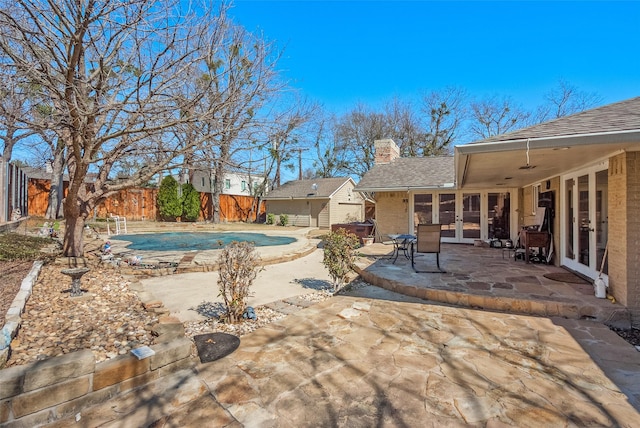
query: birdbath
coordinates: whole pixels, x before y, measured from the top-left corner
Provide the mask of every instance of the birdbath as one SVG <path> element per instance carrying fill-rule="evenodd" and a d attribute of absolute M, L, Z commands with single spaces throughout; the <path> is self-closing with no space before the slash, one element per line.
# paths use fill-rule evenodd
<path fill-rule="evenodd" d="M 61 273 L 71 277 L 72 281 L 70 292 L 70 297 L 78 297 L 83 295 L 83 293 L 80 286 L 81 282 L 81 277 L 89 271 L 90 269 L 86 267 L 78 267 L 74 268 L 62 269 Z"/>

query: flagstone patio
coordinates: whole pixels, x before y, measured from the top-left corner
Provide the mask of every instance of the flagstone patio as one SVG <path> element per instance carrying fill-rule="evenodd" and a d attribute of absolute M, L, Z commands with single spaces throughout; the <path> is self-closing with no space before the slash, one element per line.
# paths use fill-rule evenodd
<path fill-rule="evenodd" d="M 626 308 L 607 299 L 596 298 L 592 284 L 586 280 L 581 283 L 560 282 L 543 276 L 552 273 L 567 273 L 565 269 L 551 265 L 530 263 L 514 259 L 512 254 L 497 248 L 488 248 L 457 244 L 443 244 L 439 263 L 446 273 L 415 273 L 410 262 L 401 252 L 395 263 L 389 257 L 393 246 L 377 243 L 360 249 L 362 256 L 357 264 L 357 271 L 367 282 L 391 291 L 431 301 L 472 308 L 494 310 L 517 314 L 526 314 L 544 316 L 557 316 L 572 319 L 591 319 L 626 328 L 630 328 L 630 319 Z M 416 257 L 416 266 L 425 270 L 436 270 L 435 254 L 421 254 Z"/>

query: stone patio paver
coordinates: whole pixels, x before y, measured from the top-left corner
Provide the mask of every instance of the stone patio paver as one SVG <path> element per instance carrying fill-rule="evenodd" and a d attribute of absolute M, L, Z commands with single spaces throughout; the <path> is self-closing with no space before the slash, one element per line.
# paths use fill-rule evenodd
<path fill-rule="evenodd" d="M 561 268 L 503 260 L 497 251 L 466 246 L 446 246 L 442 261 L 449 274 L 415 274 L 404 259 L 395 264 L 372 257 L 359 266 L 384 288 L 368 286 L 296 311 L 283 319 L 242 337 L 239 349 L 223 359 L 198 366 L 192 375 L 206 392 L 201 398 L 171 406 L 167 403 L 162 418 L 149 419 L 158 413 L 150 411 L 146 423 L 156 421 L 155 426 L 188 426 L 193 420 L 206 420 L 210 426 L 285 427 L 326 426 L 349 427 L 368 426 L 519 426 L 523 427 L 608 426 L 634 427 L 640 419 L 640 353 L 604 325 L 589 318 L 605 319 L 621 307 L 566 284 L 547 281 L 541 275 Z M 111 411 L 110 427 L 142 423 L 143 410 L 155 402 L 147 399 L 129 414 L 109 410 L 113 402 L 102 405 L 102 418 Z M 491 285 L 490 290 L 473 290 L 467 282 L 485 282 Z M 475 306 L 499 308 L 521 314 L 471 309 Z M 563 316 L 547 318 L 533 316 L 526 313 Z M 437 304 L 414 296 L 445 302 Z M 87 421 L 95 409 L 86 409 Z M 155 399 L 165 404 L 162 394 Z"/>
<path fill-rule="evenodd" d="M 585 331 L 595 324 L 591 321 L 571 320 L 572 326 L 566 326 L 566 320 L 504 314 L 427 304 L 387 292 L 385 300 L 367 296 L 365 290 L 362 296 L 339 296 L 301 311 L 243 338 L 239 350 L 222 360 L 199 366 L 199 376 L 207 385 L 213 397 L 242 424 L 248 426 L 419 426 L 453 426 L 499 424 L 514 426 L 635 426 L 640 416 L 621 391 L 592 360 L 589 355 L 565 327 Z M 628 346 L 617 349 L 633 361 L 634 348 Z M 345 318 L 337 315 L 358 306 L 357 313 Z M 260 424 L 255 424 L 256 411 L 260 414 Z M 636 354 L 635 374 L 640 369 Z"/>

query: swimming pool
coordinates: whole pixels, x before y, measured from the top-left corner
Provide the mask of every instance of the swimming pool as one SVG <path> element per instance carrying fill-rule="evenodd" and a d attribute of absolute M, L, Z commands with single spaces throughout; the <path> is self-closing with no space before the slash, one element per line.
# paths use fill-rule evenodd
<path fill-rule="evenodd" d="M 130 242 L 127 248 L 135 250 L 160 251 L 182 251 L 213 250 L 222 248 L 230 243 L 234 241 L 243 241 L 252 242 L 256 247 L 286 245 L 295 242 L 295 238 L 283 236 L 271 236 L 259 233 L 239 232 L 211 233 L 205 232 L 166 232 L 162 233 L 139 234 L 125 235 L 118 235 L 116 239 Z"/>

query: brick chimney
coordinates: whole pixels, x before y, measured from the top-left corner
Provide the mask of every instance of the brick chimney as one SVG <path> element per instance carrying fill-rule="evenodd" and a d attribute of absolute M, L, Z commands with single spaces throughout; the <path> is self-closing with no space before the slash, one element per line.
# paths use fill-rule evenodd
<path fill-rule="evenodd" d="M 392 162 L 395 159 L 400 157 L 400 152 L 398 147 L 395 142 L 391 139 L 384 139 L 380 140 L 374 140 L 374 164 L 384 164 Z"/>

